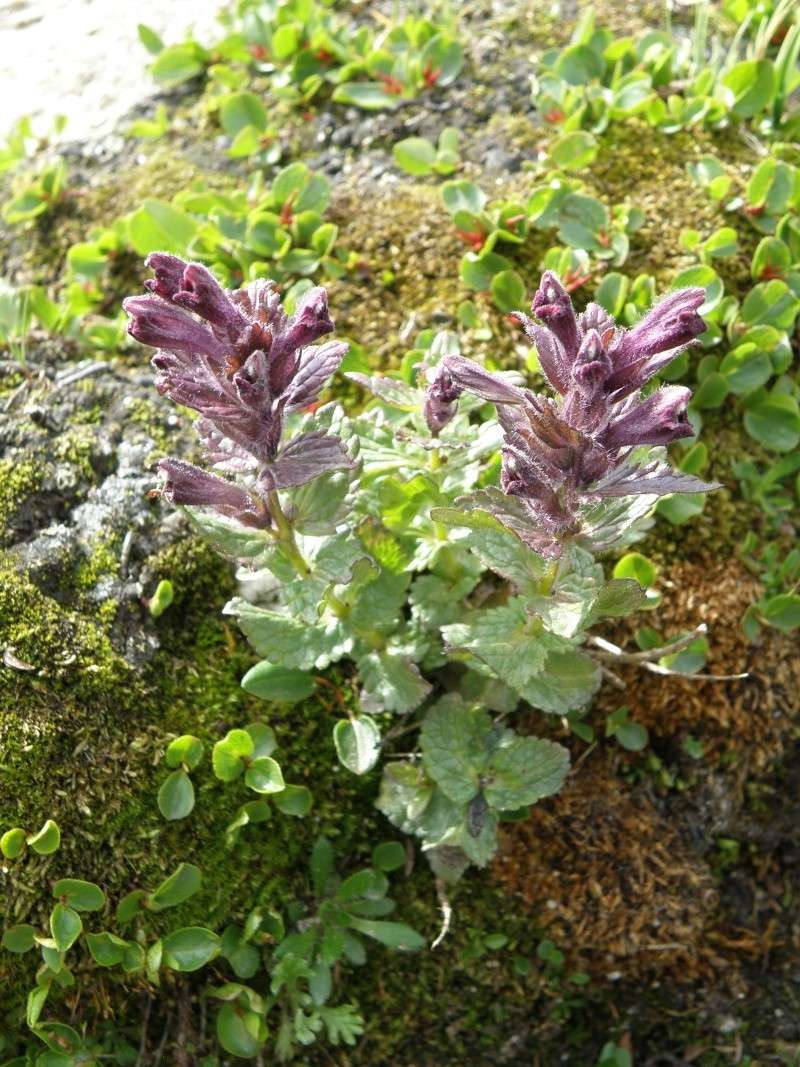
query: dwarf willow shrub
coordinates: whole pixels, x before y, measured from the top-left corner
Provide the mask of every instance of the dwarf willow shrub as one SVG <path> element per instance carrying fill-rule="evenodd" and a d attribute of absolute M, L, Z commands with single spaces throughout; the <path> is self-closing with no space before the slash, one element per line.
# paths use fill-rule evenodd
<path fill-rule="evenodd" d="M 125 301 L 133 337 L 159 349 L 153 359 L 159 391 L 200 414 L 196 426 L 207 459 L 204 469 L 177 459 L 161 460 L 161 495 L 179 505 L 218 550 L 238 563 L 243 592 L 226 606 L 263 660 L 244 678 L 244 686 L 264 697 L 301 698 L 314 688 L 314 673 L 343 658 L 354 663 L 360 689 L 359 707 L 335 725 L 333 740 L 342 765 L 362 775 L 388 754 L 377 805 L 400 830 L 418 836 L 436 873 L 455 880 L 470 863 L 485 865 L 495 849 L 498 820 L 560 790 L 568 769 L 568 750 L 551 740 L 519 735 L 492 713 L 511 714 L 522 701 L 548 714 L 577 719 L 600 685 L 601 666 L 587 649 L 587 633 L 596 622 L 636 611 L 646 594 L 635 578 L 606 579 L 596 554 L 629 542 L 659 496 L 714 488 L 665 464 L 659 449 L 693 433 L 685 412 L 691 391 L 669 384 L 642 396 L 641 390 L 704 330 L 701 288 L 674 291 L 629 330 L 620 329 L 605 309 L 592 303 L 578 316 L 557 276 L 546 271 L 532 304 L 535 321 L 517 312 L 556 399 L 530 391 L 514 374 L 491 373 L 459 354 L 447 334 L 432 347 L 413 384 L 389 377 L 349 376 L 377 397 L 379 404 L 350 419 L 337 403 L 320 404 L 320 393 L 345 355 L 345 343 L 321 339 L 334 329 L 323 288 L 309 290 L 288 317 L 272 282 L 256 281 L 243 290 L 225 291 L 206 268 L 165 253 L 150 255 L 150 294 Z M 419 729 L 418 746 L 403 760 L 390 758 L 394 737 Z"/>
<path fill-rule="evenodd" d="M 256 906 L 245 917 L 242 925 L 232 924 L 219 933 L 205 927 L 172 925 L 168 914 L 201 891 L 203 872 L 192 863 L 180 863 L 169 877 L 151 891 L 140 887 L 124 895 L 112 910 L 102 887 L 80 879 L 66 878 L 52 882 L 52 905 L 46 930 L 24 922 L 5 927 L 0 947 L 16 956 L 38 950 L 42 961 L 27 999 L 26 1022 L 32 1036 L 27 1055 L 4 1061 L 4 1067 L 96 1067 L 100 1063 L 134 1064 L 138 1052 L 113 1025 L 94 1034 L 51 1017 L 61 990 L 70 990 L 73 997 L 96 986 L 97 967 L 123 981 L 145 981 L 155 989 L 173 973 L 193 973 L 214 964 L 216 978 L 224 967 L 237 979 L 206 987 L 204 993 L 214 1008 L 216 1042 L 228 1053 L 240 1059 L 258 1056 L 268 1042 L 280 1062 L 292 1060 L 299 1046 L 307 1046 L 322 1038 L 333 1044 L 353 1045 L 364 1028 L 364 1020 L 352 1003 L 331 1004 L 334 970 L 365 963 L 367 940 L 399 950 L 414 951 L 425 945 L 421 935 L 404 923 L 384 919 L 395 910 L 386 873 L 403 865 L 406 852 L 398 842 L 384 842 L 373 849 L 372 864 L 343 878 L 337 873 L 333 849 L 325 837 L 318 838 L 310 852 L 308 882 L 312 903 L 291 901 L 285 916 L 274 910 Z M 246 759 L 240 746 L 234 759 L 231 734 L 214 748 L 214 766 L 217 777 L 229 782 L 235 765 Z M 28 838 L 32 850 L 44 855 L 58 850 L 58 828 L 50 821 L 41 832 Z M 168 754 L 201 760 L 203 748 L 197 738 L 184 737 L 171 744 Z M 258 749 L 266 744 L 268 728 L 254 723 L 245 732 Z M 3 847 L 5 857 L 19 859 L 21 852 Z M 246 775 L 264 758 L 254 754 Z M 0 1052 L 6 1051 L 5 1034 L 0 1037 Z"/>

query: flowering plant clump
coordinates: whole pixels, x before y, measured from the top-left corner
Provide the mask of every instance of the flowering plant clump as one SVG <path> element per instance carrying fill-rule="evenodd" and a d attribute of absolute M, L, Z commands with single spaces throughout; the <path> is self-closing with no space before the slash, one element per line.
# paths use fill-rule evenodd
<path fill-rule="evenodd" d="M 595 303 L 576 316 L 569 295 L 552 272 L 546 272 L 531 306 L 541 326 L 519 312 L 516 316 L 535 345 L 544 377 L 559 395 L 558 402 L 510 384 L 461 356 L 447 356 L 427 390 L 426 418 L 432 434 L 437 435 L 453 415 L 457 398 L 465 390 L 495 404 L 503 433 L 500 491 L 461 502 L 470 508 L 482 505 L 502 523 L 545 557 L 560 556 L 567 540 L 582 539 L 593 549 L 609 547 L 618 527 L 605 528 L 594 506 L 610 499 L 659 496 L 676 492 L 702 492 L 714 487 L 656 460 L 643 465 L 632 462 L 635 448 L 657 446 L 694 434 L 685 413 L 691 390 L 680 386 L 662 386 L 643 400 L 639 390 L 705 330 L 698 310 L 705 298 L 701 288 L 682 289 L 663 300 L 633 330 L 620 330 L 605 310 Z"/>
<path fill-rule="evenodd" d="M 601 661 L 590 650 L 590 629 L 604 618 L 625 615 L 642 606 L 645 591 L 633 578 L 607 579 L 594 553 L 635 540 L 659 495 L 713 488 L 668 466 L 658 450 L 692 431 L 685 414 L 689 390 L 666 385 L 643 397 L 640 390 L 704 330 L 701 289 L 673 292 L 630 330 L 621 330 L 597 304 L 577 315 L 558 277 L 547 271 L 532 303 L 533 319 L 516 314 L 537 349 L 542 372 L 558 397 L 536 394 L 513 372 L 491 372 L 460 355 L 454 334 L 439 334 L 407 377 L 349 375 L 377 399 L 352 420 L 335 404 L 318 405 L 319 393 L 344 356 L 343 342 L 315 343 L 333 329 L 323 289 L 310 289 L 287 316 L 270 281 L 228 293 L 205 268 L 161 253 L 149 257 L 151 295 L 125 301 L 133 336 L 160 349 L 153 359 L 159 390 L 201 414 L 197 426 L 210 471 L 176 460 L 162 460 L 163 495 L 186 509 L 215 547 L 240 563 L 242 594 L 227 605 L 262 659 L 243 679 L 244 687 L 267 699 L 301 699 L 314 689 L 315 672 L 344 657 L 355 665 L 360 704 L 333 728 L 336 751 L 345 768 L 362 775 L 388 754 L 377 806 L 400 828 L 419 837 L 435 871 L 444 879 L 457 878 L 469 863 L 485 864 L 495 849 L 498 822 L 561 788 L 570 762 L 566 748 L 551 740 L 521 735 L 492 717 L 531 706 L 576 726 L 602 679 Z M 419 745 L 402 758 L 391 758 L 394 737 L 419 730 Z M 483 418 L 486 401 L 496 406 L 497 420 Z"/>
<path fill-rule="evenodd" d="M 179 460 L 162 460 L 159 465 L 164 480 L 162 492 L 172 503 L 206 507 L 245 526 L 282 531 L 283 521 L 276 489 L 303 485 L 326 472 L 353 465 L 340 439 L 323 431 L 301 433 L 284 443 L 285 417 L 315 403 L 323 386 L 340 364 L 348 345 L 334 340 L 318 346 L 313 343 L 333 330 L 324 289 L 314 287 L 303 297 L 291 318 L 283 311 L 274 283 L 258 281 L 237 292 L 227 293 L 205 267 L 165 253 L 154 253 L 146 259 L 156 276 L 145 283 L 152 295 L 126 299 L 123 306 L 130 317 L 129 331 L 137 340 L 160 349 L 153 358 L 159 392 L 201 414 L 196 426 L 210 467 L 243 476 L 244 486 Z"/>

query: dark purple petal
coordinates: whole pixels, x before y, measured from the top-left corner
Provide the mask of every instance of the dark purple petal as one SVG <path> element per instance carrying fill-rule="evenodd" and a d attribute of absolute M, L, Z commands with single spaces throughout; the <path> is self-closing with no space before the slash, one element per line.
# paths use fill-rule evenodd
<path fill-rule="evenodd" d="M 683 351 L 686 346 L 681 346 L 662 353 L 644 358 L 640 361 L 632 364 L 620 371 L 614 371 L 608 380 L 607 387 L 611 402 L 617 402 L 639 391 L 646 383 L 666 369 L 673 360 Z"/>
<path fill-rule="evenodd" d="M 513 316 L 523 327 L 527 335 L 535 345 L 542 371 L 552 387 L 562 395 L 568 391 L 570 380 L 570 363 L 567 359 L 563 345 L 554 332 L 547 328 L 534 323 L 531 319 L 519 312 L 515 312 Z"/>
<path fill-rule="evenodd" d="M 295 437 L 280 454 L 262 472 L 259 477 L 259 485 L 266 491 L 305 484 L 325 473 L 335 470 L 352 467 L 353 463 L 339 438 L 328 434 L 323 431 L 317 431 Z"/>
<path fill-rule="evenodd" d="M 593 328 L 598 331 L 603 339 L 605 347 L 610 348 L 610 342 L 617 329 L 614 319 L 601 305 L 592 302 L 587 305 L 584 311 L 577 316 L 579 328 L 583 335 Z M 612 336 L 607 336 L 610 331 Z"/>
<path fill-rule="evenodd" d="M 526 396 L 525 391 L 507 382 L 497 374 L 488 371 L 476 363 L 461 356 L 447 355 L 439 365 L 439 374 L 449 374 L 454 385 L 487 401 L 497 404 L 521 404 L 525 402 Z"/>
<path fill-rule="evenodd" d="M 594 432 L 607 421 L 610 408 L 605 384 L 613 368 L 599 332 L 591 328 L 584 337 L 572 369 L 573 386 L 570 390 L 563 406 L 562 415 L 565 421 L 584 432 Z"/>
<path fill-rule="evenodd" d="M 687 388 L 678 386 L 667 386 L 656 391 L 643 401 L 632 406 L 625 414 L 612 420 L 602 439 L 606 447 L 611 450 L 640 445 L 665 445 L 680 438 L 693 435 L 694 431 L 689 423 L 686 410 L 692 392 Z"/>
<path fill-rule="evenodd" d="M 157 465 L 165 480 L 160 491 L 172 504 L 211 507 L 220 514 L 237 519 L 247 525 L 264 527 L 269 525 L 269 514 L 261 503 L 239 486 L 186 462 L 173 459 L 163 459 Z"/>
<path fill-rule="evenodd" d="M 612 364 L 598 331 L 592 329 L 587 332 L 582 342 L 572 369 L 572 377 L 581 392 L 587 396 L 594 396 L 603 386 L 612 371 Z"/>
<path fill-rule="evenodd" d="M 553 271 L 546 271 L 543 275 L 539 287 L 534 296 L 531 310 L 556 336 L 562 345 L 569 365 L 576 356 L 580 343 L 580 332 L 570 296 Z"/>
<path fill-rule="evenodd" d="M 201 354 L 217 362 L 223 360 L 224 348 L 207 327 L 197 321 L 184 311 L 172 306 L 155 296 L 130 297 L 123 301 L 123 308 L 130 317 L 128 332 L 138 341 L 147 345 L 186 355 Z"/>
<path fill-rule="evenodd" d="M 437 437 L 441 431 L 456 415 L 458 408 L 458 400 L 463 390 L 454 380 L 446 364 L 441 364 L 436 368 L 428 368 L 427 373 L 429 384 L 425 393 L 423 412 L 427 424 L 432 436 Z"/>
<path fill-rule="evenodd" d="M 317 400 L 321 391 L 331 376 L 338 368 L 350 345 L 342 341 L 329 341 L 319 346 L 310 346 L 301 351 L 297 367 L 289 391 L 287 411 L 297 410 L 306 407 Z"/>
<path fill-rule="evenodd" d="M 184 270 L 188 263 L 177 256 L 163 252 L 156 252 L 150 254 L 145 260 L 145 266 L 152 269 L 155 274 L 155 278 L 146 280 L 144 284 L 148 290 L 166 300 L 171 301 L 177 291 L 181 289 Z"/>
<path fill-rule="evenodd" d="M 326 289 L 319 287 L 315 287 L 307 292 L 301 299 L 294 314 L 289 319 L 286 337 L 287 343 L 296 349 L 313 343 L 323 336 L 333 331 L 334 325 L 329 313 Z"/>
<path fill-rule="evenodd" d="M 637 324 L 623 334 L 614 351 L 615 368 L 620 369 L 645 357 L 688 345 L 705 331 L 705 324 L 698 311 L 705 299 L 705 291 L 697 286 L 678 290 L 664 298 Z"/>
<path fill-rule="evenodd" d="M 189 263 L 184 270 L 181 287 L 172 297 L 173 303 L 192 311 L 207 321 L 224 330 L 230 340 L 236 340 L 248 321 L 239 309 L 209 270 L 199 263 Z"/>

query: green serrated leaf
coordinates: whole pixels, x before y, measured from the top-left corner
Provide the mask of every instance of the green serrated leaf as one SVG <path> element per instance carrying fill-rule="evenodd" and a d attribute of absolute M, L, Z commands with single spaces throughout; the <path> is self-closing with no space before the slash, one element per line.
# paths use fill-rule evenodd
<path fill-rule="evenodd" d="M 467 804 L 481 789 L 481 777 L 488 761 L 492 722 L 487 712 L 480 708 L 468 708 L 455 701 L 441 702 L 426 715 L 420 735 L 425 770 L 449 799 L 458 804 Z"/>
<path fill-rule="evenodd" d="M 418 706 L 431 690 L 430 684 L 423 679 L 417 667 L 406 657 L 384 651 L 371 653 L 357 661 L 360 679 L 364 689 L 362 703 L 366 703 L 370 710 L 382 711 L 407 712 Z"/>
<path fill-rule="evenodd" d="M 491 758 L 488 767 L 484 791 L 486 799 L 490 806 L 499 810 L 513 810 L 533 803 L 560 790 L 569 768 L 569 753 L 566 748 L 548 740 L 531 737 L 508 736 Z"/>

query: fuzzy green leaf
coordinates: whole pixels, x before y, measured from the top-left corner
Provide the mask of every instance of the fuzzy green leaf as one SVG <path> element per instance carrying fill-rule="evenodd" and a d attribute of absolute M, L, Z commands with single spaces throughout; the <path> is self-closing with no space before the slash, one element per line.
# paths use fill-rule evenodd
<path fill-rule="evenodd" d="M 417 667 L 406 657 L 384 651 L 372 653 L 359 659 L 357 664 L 364 691 L 362 702 L 370 709 L 404 713 L 418 706 L 430 692 L 431 686 L 422 677 Z"/>
<path fill-rule="evenodd" d="M 242 629 L 257 652 L 284 667 L 306 670 L 317 668 L 321 669 L 348 651 L 351 643 L 344 633 L 339 620 L 330 620 L 323 624 L 315 626 L 265 608 L 260 608 L 245 601 L 237 599 L 226 605 L 225 613 L 236 615 Z"/>
<path fill-rule="evenodd" d="M 491 757 L 486 777 L 485 796 L 490 806 L 499 810 L 511 810 L 531 804 L 544 797 L 558 792 L 563 785 L 569 766 L 569 753 L 566 748 L 548 740 L 531 737 L 514 737 L 509 743 L 501 746 Z"/>
<path fill-rule="evenodd" d="M 429 712 L 423 723 L 420 738 L 425 769 L 447 797 L 455 803 L 466 804 L 479 793 L 481 776 L 486 765 L 492 729 L 492 720 L 484 709 L 468 708 L 455 701 L 442 702 Z"/>
<path fill-rule="evenodd" d="M 546 712 L 564 715 L 586 704 L 597 691 L 601 680 L 600 668 L 590 657 L 578 651 L 549 653 L 542 671 L 534 678 L 529 679 L 520 691 L 525 699 L 534 706 Z"/>
<path fill-rule="evenodd" d="M 454 650 L 467 650 L 504 682 L 519 690 L 540 673 L 544 665 L 548 650 L 556 638 L 536 630 L 535 621 L 527 613 L 525 599 L 512 597 L 505 605 L 472 613 L 464 623 L 454 624 L 442 628 L 442 634 L 447 646 Z"/>

